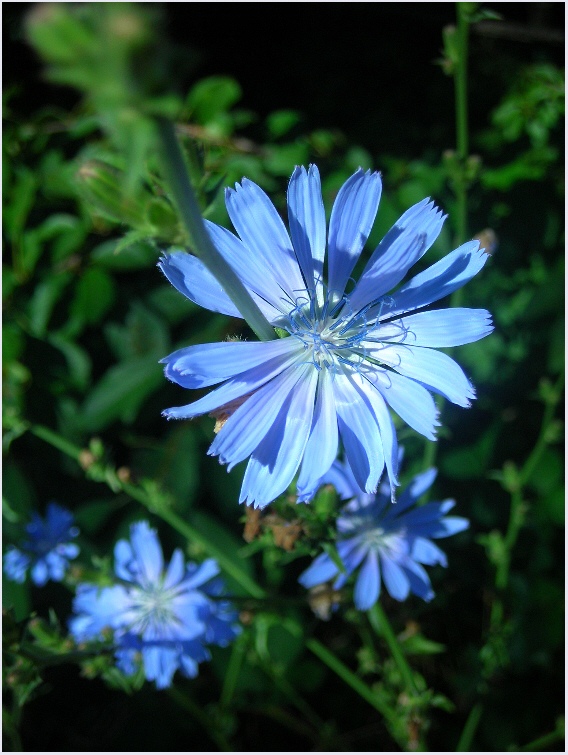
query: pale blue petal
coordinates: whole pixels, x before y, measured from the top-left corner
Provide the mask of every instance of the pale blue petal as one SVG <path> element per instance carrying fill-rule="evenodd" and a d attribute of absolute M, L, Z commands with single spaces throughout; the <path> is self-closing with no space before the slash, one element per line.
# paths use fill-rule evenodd
<path fill-rule="evenodd" d="M 145 582 L 150 585 L 157 584 L 162 574 L 164 566 L 162 549 L 157 536 L 156 531 L 151 528 L 148 523 L 144 521 L 140 521 L 131 525 L 130 530 L 130 540 L 135 558 L 141 569 L 141 575 Z"/>
<path fill-rule="evenodd" d="M 438 565 L 447 566 L 447 558 L 444 552 L 428 539 L 423 537 L 418 536 L 412 540 L 411 550 L 409 555 L 413 560 L 426 565 Z"/>
<path fill-rule="evenodd" d="M 181 582 L 185 573 L 185 561 L 183 552 L 178 548 L 176 548 L 173 553 L 169 564 L 167 568 L 163 586 L 165 590 L 173 587 Z"/>
<path fill-rule="evenodd" d="M 321 553 L 314 561 L 298 578 L 298 582 L 307 589 L 323 583 L 330 580 L 337 575 L 339 570 L 337 566 L 326 553 Z"/>
<path fill-rule="evenodd" d="M 250 458 L 243 481 L 240 501 L 260 507 L 265 506 L 286 490 L 293 478 L 300 464 L 311 426 L 317 380 L 317 371 L 309 364 L 298 369 L 305 369 L 304 376 L 300 379 L 284 404 L 274 424 Z"/>
<path fill-rule="evenodd" d="M 480 271 L 488 259 L 488 255 L 484 251 L 479 249 L 479 241 L 469 241 L 464 244 L 424 271 L 417 275 L 392 295 L 393 303 L 379 318 L 385 319 L 420 308 L 449 295 L 464 285 Z"/>
<path fill-rule="evenodd" d="M 198 258 L 188 253 L 182 252 L 173 252 L 162 256 L 157 266 L 176 289 L 193 302 L 207 309 L 231 316 L 241 318 L 241 314 L 215 278 Z"/>
<path fill-rule="evenodd" d="M 282 295 L 268 258 L 252 254 L 244 243 L 227 229 L 208 220 L 204 220 L 206 228 L 213 243 L 251 293 L 255 301 L 267 319 L 271 322 L 282 314 Z"/>
<path fill-rule="evenodd" d="M 169 379 L 188 388 L 202 387 L 223 381 L 251 369 L 262 365 L 277 357 L 285 356 L 299 349 L 297 339 L 283 338 L 264 342 L 232 341 L 194 345 L 177 350 L 160 361 L 167 365 L 165 373 Z"/>
<path fill-rule="evenodd" d="M 453 403 L 466 407 L 470 407 L 470 399 L 475 398 L 475 390 L 459 365 L 445 353 L 432 349 L 394 344 L 368 349 L 369 355 L 384 363 L 403 375 L 419 382 L 427 388 L 440 394 Z"/>
<path fill-rule="evenodd" d="M 214 559 L 209 558 L 204 561 L 188 579 L 184 580 L 184 588 L 188 590 L 203 586 L 207 582 L 220 573 L 220 569 L 217 563 Z"/>
<path fill-rule="evenodd" d="M 171 686 L 172 681 L 174 674 L 178 667 L 176 650 L 153 646 L 144 645 L 142 649 L 142 654 L 145 676 L 148 681 L 155 681 L 157 689 L 164 689 Z"/>
<path fill-rule="evenodd" d="M 429 199 L 424 199 L 406 211 L 391 229 L 387 233 L 373 253 L 363 272 L 359 281 L 350 298 L 350 303 L 356 311 L 388 292 L 402 280 L 408 271 L 426 252 L 438 236 L 446 216 Z"/>
<path fill-rule="evenodd" d="M 355 571 L 369 551 L 369 546 L 364 542 L 362 542 L 360 536 L 356 536 L 351 538 L 339 541 L 337 544 L 337 551 L 345 567 L 347 576 Z"/>
<path fill-rule="evenodd" d="M 395 488 L 398 484 L 398 460 L 399 456 L 396 432 L 392 419 L 382 396 L 375 386 L 372 381 L 367 380 L 364 372 L 355 376 L 354 380 L 364 392 L 371 405 L 379 427 L 385 462 L 389 479 L 391 501 L 395 501 Z"/>
<path fill-rule="evenodd" d="M 275 422 L 282 406 L 297 383 L 306 373 L 306 367 L 297 365 L 288 369 L 249 396 L 243 404 L 237 408 L 221 428 L 208 451 L 209 455 L 218 456 L 221 463 L 228 464 L 228 472 L 236 464 L 248 457 L 257 447 Z"/>
<path fill-rule="evenodd" d="M 287 196 L 288 210 L 288 217 L 293 245 L 305 281 L 306 289 L 314 288 L 314 276 L 317 281 L 321 281 L 323 274 L 323 262 L 325 254 L 326 240 L 326 221 L 319 172 L 316 165 L 310 165 L 308 171 L 302 166 L 296 166 L 290 180 Z"/>
<path fill-rule="evenodd" d="M 235 190 L 227 189 L 225 197 L 227 209 L 232 223 L 255 263 L 262 259 L 271 273 L 269 281 L 275 281 L 275 289 L 280 288 L 282 292 L 287 294 L 290 301 L 294 301 L 299 292 L 306 290 L 289 236 L 283 222 L 269 198 L 261 188 L 248 179 L 243 178 L 242 183 L 235 185 Z"/>
<path fill-rule="evenodd" d="M 330 469 L 337 455 L 338 439 L 337 415 L 335 407 L 332 382 L 332 377 L 329 371 L 324 369 L 319 374 L 316 402 L 311 432 L 307 443 L 297 484 L 298 501 L 306 501 L 311 499 L 322 483 L 321 479 Z M 329 479 L 324 481 L 329 484 Z"/>
<path fill-rule="evenodd" d="M 410 589 L 410 583 L 408 577 L 396 562 L 381 552 L 380 556 L 383 580 L 386 588 L 390 595 L 395 599 L 401 601 L 405 600 L 408 596 Z"/>
<path fill-rule="evenodd" d="M 493 327 L 490 313 L 482 309 L 477 310 L 464 308 L 450 308 L 448 309 L 423 311 L 388 323 L 383 323 L 374 331 L 369 332 L 369 336 L 375 336 L 382 341 L 393 341 L 398 343 L 426 347 L 452 347 L 476 341 L 488 335 L 493 331 Z"/>
<path fill-rule="evenodd" d="M 32 567 L 31 572 L 31 576 L 32 582 L 36 585 L 40 587 L 46 584 L 50 577 L 48 570 L 47 564 L 44 559 L 41 559 Z"/>
<path fill-rule="evenodd" d="M 263 365 L 258 366 L 238 375 L 210 393 L 198 400 L 182 407 L 173 407 L 163 411 L 162 415 L 168 419 L 189 419 L 204 414 L 212 412 L 254 391 L 275 377 L 288 367 L 302 359 L 303 353 L 302 347 L 298 344 L 297 352 L 275 358 Z"/>
<path fill-rule="evenodd" d="M 354 602 L 357 609 L 362 611 L 370 609 L 377 601 L 380 595 L 381 579 L 379 565 L 376 552 L 374 550 L 370 550 L 359 572 L 356 583 L 354 593 Z"/>
<path fill-rule="evenodd" d="M 341 299 L 350 275 L 366 242 L 375 219 L 380 199 L 382 185 L 379 173 L 364 172 L 360 167 L 357 172 L 348 179 L 339 190 L 333 206 L 330 220 L 328 246 L 328 288 L 333 297 L 337 300 Z"/>
<path fill-rule="evenodd" d="M 412 428 L 430 440 L 435 440 L 435 428 L 440 425 L 438 419 L 439 413 L 431 394 L 420 384 L 395 372 L 377 368 L 373 373 L 366 371 L 367 377 L 373 380 L 374 384 L 394 411 Z"/>
<path fill-rule="evenodd" d="M 365 394 L 356 385 L 352 375 L 337 374 L 333 383 L 335 400 L 339 421 L 340 434 L 345 447 L 345 452 L 358 485 L 366 492 L 375 492 L 384 467 L 384 458 L 380 433 L 371 405 Z"/>

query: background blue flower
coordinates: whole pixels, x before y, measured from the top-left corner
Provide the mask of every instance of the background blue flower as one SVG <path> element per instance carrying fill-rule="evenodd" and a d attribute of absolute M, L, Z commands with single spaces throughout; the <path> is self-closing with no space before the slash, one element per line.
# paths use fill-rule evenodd
<path fill-rule="evenodd" d="M 15 582 L 23 583 L 29 570 L 31 579 L 37 586 L 44 586 L 49 579 L 57 582 L 62 581 L 69 565 L 69 561 L 75 558 L 79 552 L 79 545 L 69 542 L 79 534 L 79 530 L 74 524 L 74 518 L 71 512 L 51 501 L 47 507 L 45 519 L 35 512 L 25 528 L 28 538 L 21 543 L 19 547 L 10 546 L 4 556 L 3 566 L 5 575 Z"/>
<path fill-rule="evenodd" d="M 126 674 L 134 673 L 142 660 L 145 678 L 160 688 L 170 687 L 175 671 L 179 669 L 185 676 L 196 677 L 199 663 L 210 658 L 206 645 L 213 644 L 224 646 L 230 643 L 239 632 L 237 613 L 228 601 L 220 599 L 223 591 L 223 581 L 217 577 L 220 568 L 212 558 L 200 564 L 186 564 L 181 550 L 175 549 L 168 567 L 164 565 L 163 553 L 156 533 L 145 520 L 131 525 L 130 540 L 119 540 L 115 547 L 115 564 L 116 584 L 106 587 L 89 584 L 79 584 L 73 606 L 74 616 L 70 622 L 70 631 L 78 642 L 93 639 L 102 639 L 104 630 L 112 630 L 117 666 Z"/>
<path fill-rule="evenodd" d="M 319 555 L 308 569 L 300 575 L 299 581 L 306 589 L 334 579 L 334 589 L 340 589 L 352 573 L 359 570 L 355 585 L 354 602 L 358 610 L 369 610 L 379 598 L 382 580 L 391 596 L 401 602 L 412 593 L 427 601 L 435 597 L 429 578 L 422 565 L 447 565 L 446 555 L 433 543 L 432 539 L 447 537 L 468 528 L 469 522 L 465 518 L 445 515 L 455 506 L 455 501 L 449 500 L 416 506 L 417 499 L 431 487 L 436 475 L 436 469 L 431 469 L 416 476 L 394 504 L 390 501 L 389 487 L 383 484 L 377 495 L 369 495 L 360 489 L 348 464 L 336 462 L 321 482 L 335 485 L 341 498 L 351 498 L 337 521 L 337 551 L 346 570 L 342 573 L 334 560 L 326 553 Z"/>
<path fill-rule="evenodd" d="M 407 210 L 384 237 L 370 257 L 358 282 L 347 292 L 351 274 L 369 236 L 378 209 L 382 188 L 380 174 L 359 169 L 341 187 L 334 202 L 327 232 L 319 172 L 315 165 L 294 168 L 287 194 L 290 235 L 265 191 L 248 179 L 226 191 L 226 208 L 239 237 L 209 221 L 205 222 L 213 243 L 240 277 L 269 322 L 291 336 L 267 342 L 228 342 L 189 346 L 164 357 L 166 377 L 187 389 L 221 385 L 192 404 L 165 410 L 166 418 L 192 418 L 208 412 L 229 416 L 208 451 L 229 468 L 249 457 L 239 501 L 262 508 L 284 491 L 300 469 L 298 484 L 299 500 L 308 500 L 309 492 L 335 461 L 340 438 L 360 489 L 373 493 L 386 466 L 393 500 L 397 479 L 397 436 L 388 406 L 416 431 L 433 440 L 439 416 L 431 392 L 467 408 L 475 391 L 458 363 L 437 348 L 474 342 L 493 331 L 488 311 L 460 308 L 423 311 L 425 307 L 453 293 L 480 271 L 488 258 L 478 241 L 468 241 L 394 291 L 412 267 L 425 254 L 439 235 L 446 216 L 427 198 Z M 158 267 L 183 295 L 208 309 L 239 317 L 237 308 L 199 259 L 182 251 L 163 255 Z M 323 280 L 327 246 L 327 276 Z"/>

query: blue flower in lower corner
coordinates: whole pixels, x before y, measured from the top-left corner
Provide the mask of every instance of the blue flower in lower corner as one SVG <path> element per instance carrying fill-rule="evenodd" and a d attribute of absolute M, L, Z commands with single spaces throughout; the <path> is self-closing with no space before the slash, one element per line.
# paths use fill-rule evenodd
<path fill-rule="evenodd" d="M 175 549 L 169 565 L 165 568 L 162 550 L 156 533 L 145 521 L 131 525 L 130 541 L 122 540 L 115 545 L 115 571 L 117 583 L 108 587 L 87 584 L 79 585 L 73 605 L 74 616 L 70 622 L 71 633 L 77 641 L 103 638 L 103 629 L 112 631 L 117 667 L 128 675 L 133 674 L 142 662 L 145 678 L 156 683 L 157 688 L 170 687 L 176 669 L 189 678 L 197 676 L 199 663 L 211 658 L 206 645 L 213 644 L 225 646 L 238 635 L 237 614 L 228 601 L 222 599 L 223 583 L 217 576 L 220 568 L 212 558 L 199 565 L 185 563 L 181 550 Z"/>
<path fill-rule="evenodd" d="M 62 581 L 69 565 L 69 561 L 75 558 L 79 552 L 78 545 L 71 542 L 79 533 L 79 529 L 74 524 L 74 518 L 70 511 L 53 502 L 48 504 L 45 519 L 35 512 L 25 528 L 28 538 L 21 543 L 20 547 L 10 546 L 4 556 L 3 566 L 6 576 L 15 582 L 23 583 L 29 569 L 32 582 L 38 586 L 44 586 L 50 579 L 57 582 Z"/>
<path fill-rule="evenodd" d="M 432 539 L 447 537 L 467 528 L 470 524 L 466 518 L 445 515 L 456 505 L 454 501 L 433 502 L 420 506 L 416 505 L 417 499 L 432 485 L 437 472 L 434 468 L 415 476 L 396 503 L 391 503 L 389 485 L 382 484 L 377 495 L 364 493 L 358 486 L 350 468 L 346 463 L 336 462 L 321 482 L 333 484 L 342 498 L 351 498 L 337 521 L 337 551 L 345 569 L 344 573 L 326 552 L 318 556 L 309 568 L 300 575 L 299 582 L 307 589 L 334 579 L 334 589 L 340 589 L 352 573 L 359 569 L 354 592 L 354 604 L 360 610 L 368 610 L 377 602 L 383 581 L 389 595 L 400 601 L 405 600 L 411 592 L 428 602 L 435 596 L 429 579 L 423 565 L 447 565 L 446 555 L 433 543 Z"/>

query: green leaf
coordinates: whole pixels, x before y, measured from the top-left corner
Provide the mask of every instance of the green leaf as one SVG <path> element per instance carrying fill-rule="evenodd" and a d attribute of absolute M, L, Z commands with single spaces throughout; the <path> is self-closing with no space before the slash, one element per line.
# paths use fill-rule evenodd
<path fill-rule="evenodd" d="M 55 306 L 60 299 L 67 285 L 70 281 L 72 277 L 70 273 L 51 274 L 42 282 L 38 284 L 29 302 L 28 308 L 29 322 L 30 329 L 33 334 L 40 338 L 45 336 L 51 315 Z"/>
<path fill-rule="evenodd" d="M 113 279 L 103 270 L 97 267 L 88 269 L 81 278 L 76 288 L 75 295 L 70 307 L 70 317 L 81 321 L 89 325 L 93 325 L 99 322 L 104 316 L 113 303 L 116 295 L 116 285 Z"/>
<path fill-rule="evenodd" d="M 442 644 L 429 639 L 420 634 L 412 634 L 406 638 L 401 642 L 401 646 L 405 654 L 410 655 L 428 655 L 441 653 L 445 651 L 446 647 Z"/>
<path fill-rule="evenodd" d="M 146 234 L 133 233 L 127 234 L 122 240 L 109 240 L 95 247 L 91 253 L 91 258 L 99 266 L 111 270 L 124 271 L 148 268 L 156 264 L 158 256 L 156 249 L 152 242 L 146 240 Z M 128 238 L 128 243 L 123 242 Z"/>
<path fill-rule="evenodd" d="M 241 88 L 237 81 L 229 77 L 217 76 L 211 76 L 196 83 L 189 92 L 187 99 L 187 104 L 191 110 L 191 117 L 195 122 L 205 125 L 212 121 L 218 116 L 227 111 L 241 98 L 242 94 Z"/>
<path fill-rule="evenodd" d="M 154 356 L 129 359 L 109 369 L 94 388 L 86 400 L 76 420 L 77 429 L 84 432 L 100 431 L 119 418 L 128 425 L 134 420 L 140 407 L 147 397 L 161 385 L 163 380 L 162 370 Z"/>
<path fill-rule="evenodd" d="M 277 139 L 285 134 L 301 121 L 300 114 L 294 110 L 278 110 L 268 115 L 266 119 L 266 124 L 269 134 L 272 139 Z"/>

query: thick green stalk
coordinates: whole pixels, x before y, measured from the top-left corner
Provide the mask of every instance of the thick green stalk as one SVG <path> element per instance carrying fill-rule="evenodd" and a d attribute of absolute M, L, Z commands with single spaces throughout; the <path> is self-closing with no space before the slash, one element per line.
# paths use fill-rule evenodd
<path fill-rule="evenodd" d="M 384 638 L 404 681 L 406 688 L 416 694 L 418 693 L 412 670 L 401 648 L 387 616 L 379 601 L 368 611 L 368 616 L 375 631 Z"/>
<path fill-rule="evenodd" d="M 164 174 L 180 214 L 181 219 L 193 243 L 193 251 L 217 280 L 259 339 L 265 341 L 275 339 L 277 334 L 268 322 L 240 279 L 213 244 L 206 230 L 194 191 L 189 180 L 182 152 L 178 143 L 173 124 L 168 120 L 160 118 L 157 122 L 157 129 L 161 146 Z"/>

